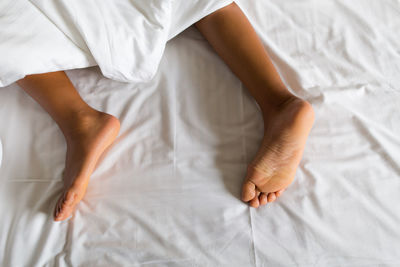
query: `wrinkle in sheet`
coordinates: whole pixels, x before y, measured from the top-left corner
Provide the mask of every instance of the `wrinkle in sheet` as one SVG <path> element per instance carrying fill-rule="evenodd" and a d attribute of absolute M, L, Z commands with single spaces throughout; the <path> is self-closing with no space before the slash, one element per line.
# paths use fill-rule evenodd
<path fill-rule="evenodd" d="M 386 148 L 380 140 L 385 140 L 384 138 L 380 138 L 376 136 L 376 132 L 374 135 L 373 129 L 371 123 L 367 124 L 363 121 L 362 116 L 356 116 L 358 117 L 354 117 L 353 121 L 360 130 L 362 132 L 362 136 L 368 140 L 370 144 L 372 150 L 378 154 L 390 167 L 390 168 L 396 172 L 399 177 L 400 177 L 400 165 L 393 160 L 393 158 L 398 158 L 394 156 L 391 156 L 392 153 Z M 400 149 L 400 139 L 397 143 L 393 142 L 392 145 L 398 145 Z M 398 155 L 395 156 L 400 156 L 400 154 Z M 368 125 L 369 127 L 366 126 Z"/>
<path fill-rule="evenodd" d="M 253 226 L 252 210 L 251 206 L 247 208 L 248 212 L 249 220 L 251 230 L 252 238 L 252 245 L 253 257 L 254 266 L 258 267 L 257 262 L 256 246 L 255 242 Z M 245 106 L 244 99 L 244 90 L 243 85 L 240 81 L 240 86 L 241 90 L 239 91 L 240 99 L 240 118 L 243 123 L 245 123 L 244 116 L 244 104 Z M 246 136 L 244 127 L 243 125 L 239 128 L 241 128 L 242 144 L 242 153 L 243 153 L 246 164 L 248 164 L 249 163 L 247 155 Z"/>

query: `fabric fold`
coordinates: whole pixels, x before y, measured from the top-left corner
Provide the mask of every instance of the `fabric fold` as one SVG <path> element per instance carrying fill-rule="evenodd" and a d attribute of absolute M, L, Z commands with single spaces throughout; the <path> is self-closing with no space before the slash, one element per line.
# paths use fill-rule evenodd
<path fill-rule="evenodd" d="M 95 65 L 99 66 L 104 76 L 118 81 L 139 83 L 148 81 L 153 78 L 157 70 L 167 42 L 169 40 L 197 21 L 218 9 L 232 2 L 227 0 L 223 1 L 209 0 L 149 0 L 145 1 L 133 0 L 98 1 L 90 0 L 86 1 L 72 0 L 29 0 L 38 9 L 31 12 L 23 12 L 21 17 L 17 19 L 17 12 L 11 14 L 5 3 L 2 13 L 6 14 L 5 19 L 0 19 L 0 26 L 11 24 L 14 19 L 20 21 L 6 32 L 11 38 L 5 40 L 0 46 L 0 53 L 9 59 L 1 62 L 0 71 L 0 86 L 5 86 L 28 74 L 87 67 Z M 42 15 L 41 21 L 33 20 L 29 36 L 25 36 L 16 45 L 12 43 L 13 36 L 20 37 L 26 22 L 33 16 L 37 17 Z M 34 53 L 26 60 L 28 51 Z M 45 41 L 47 50 L 40 47 Z M 46 53 L 56 47 L 55 53 Z M 18 0 L 17 5 L 27 5 Z"/>

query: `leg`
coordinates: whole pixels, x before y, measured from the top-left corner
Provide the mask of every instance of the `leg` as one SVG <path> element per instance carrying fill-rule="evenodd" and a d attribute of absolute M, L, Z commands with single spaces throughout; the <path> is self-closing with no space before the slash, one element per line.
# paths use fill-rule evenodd
<path fill-rule="evenodd" d="M 78 203 L 83 197 L 86 191 L 90 176 L 94 170 L 97 160 L 107 147 L 112 144 L 118 133 L 119 129 L 119 123 L 118 119 L 108 114 L 100 112 L 92 108 L 84 102 L 64 72 L 54 72 L 45 74 L 29 75 L 16 83 L 21 87 L 45 109 L 56 122 L 64 135 L 67 143 L 67 149 L 66 162 L 63 180 L 64 180 L 64 191 L 57 202 L 54 214 L 54 221 L 60 221 L 69 217 Z"/>
<path fill-rule="evenodd" d="M 222 58 L 248 89 L 260 107 L 263 115 L 264 123 L 264 137 L 260 148 L 253 161 L 249 164 L 242 191 L 242 200 L 255 207 L 274 201 L 293 180 L 304 149 L 305 143 L 312 126 L 314 119 L 313 109 L 309 103 L 296 97 L 289 92 L 276 71 L 256 33 L 243 13 L 237 5 L 234 3 L 217 11 L 197 22 L 196 26 Z"/>

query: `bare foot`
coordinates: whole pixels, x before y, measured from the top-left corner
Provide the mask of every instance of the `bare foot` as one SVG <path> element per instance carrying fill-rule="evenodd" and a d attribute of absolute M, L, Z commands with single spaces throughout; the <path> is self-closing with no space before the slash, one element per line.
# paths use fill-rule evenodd
<path fill-rule="evenodd" d="M 89 182 L 90 177 L 94 169 L 99 158 L 106 148 L 112 144 L 119 132 L 120 124 L 118 119 L 111 115 L 96 111 L 87 114 L 79 116 L 74 125 L 66 136 L 67 144 L 67 148 L 66 163 L 64 175 L 64 191 L 57 202 L 54 213 L 54 221 L 61 221 L 67 219 L 72 213 L 77 205 L 83 197 Z"/>
<path fill-rule="evenodd" d="M 300 162 L 308 135 L 312 127 L 314 120 L 314 113 L 311 105 L 305 101 L 295 97 L 288 100 L 277 109 L 264 114 L 264 137 L 260 148 L 254 160 L 249 164 L 246 178 L 243 185 L 242 192 L 242 200 L 249 203 L 250 206 L 257 207 L 276 200 L 294 179 L 295 174 L 297 167 Z"/>

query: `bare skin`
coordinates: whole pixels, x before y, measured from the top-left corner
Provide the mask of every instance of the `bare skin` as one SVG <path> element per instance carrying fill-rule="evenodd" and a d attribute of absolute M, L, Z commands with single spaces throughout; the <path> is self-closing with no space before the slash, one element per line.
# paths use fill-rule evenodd
<path fill-rule="evenodd" d="M 64 186 L 63 192 L 57 202 L 54 212 L 54 221 L 60 221 L 67 219 L 72 213 L 77 205 L 84 196 L 92 173 L 100 156 L 113 142 L 118 134 L 120 125 L 118 119 L 111 115 L 96 110 L 92 108 L 84 102 L 64 72 L 49 73 L 34 75 L 28 75 L 17 83 L 45 109 L 57 123 L 64 135 L 67 143 L 67 151 L 65 167 L 63 178 Z"/>
<path fill-rule="evenodd" d="M 246 177 L 243 186 L 242 200 L 255 207 L 274 201 L 294 179 L 295 172 L 302 156 L 307 137 L 314 121 L 314 114 L 311 105 L 305 101 L 298 98 L 289 92 L 280 78 L 257 35 L 245 16 L 236 4 L 232 4 L 215 12 L 196 23 L 197 27 L 222 58 L 248 89 L 259 105 L 263 114 L 265 131 L 262 144 L 254 160 L 249 164 Z M 67 144 L 67 152 L 64 176 L 64 191 L 57 202 L 54 212 L 54 221 L 60 221 L 67 219 L 73 212 L 76 206 L 85 194 L 92 173 L 100 156 L 113 142 L 118 134 L 120 125 L 118 119 L 110 115 L 96 110 L 87 105 L 81 98 L 63 71 L 36 75 L 29 75 L 17 83 L 29 94 L 49 113 L 59 126 L 65 137 Z"/>
<path fill-rule="evenodd" d="M 261 109 L 264 121 L 264 137 L 260 148 L 253 161 L 249 164 L 246 177 L 243 184 L 242 193 L 242 200 L 249 203 L 253 208 L 276 200 L 293 180 L 303 152 L 306 140 L 314 122 L 314 114 L 311 104 L 291 94 L 282 81 L 257 35 L 246 17 L 237 5 L 234 3 L 213 13 L 199 21 L 195 25 L 231 69 L 249 90 Z"/>

